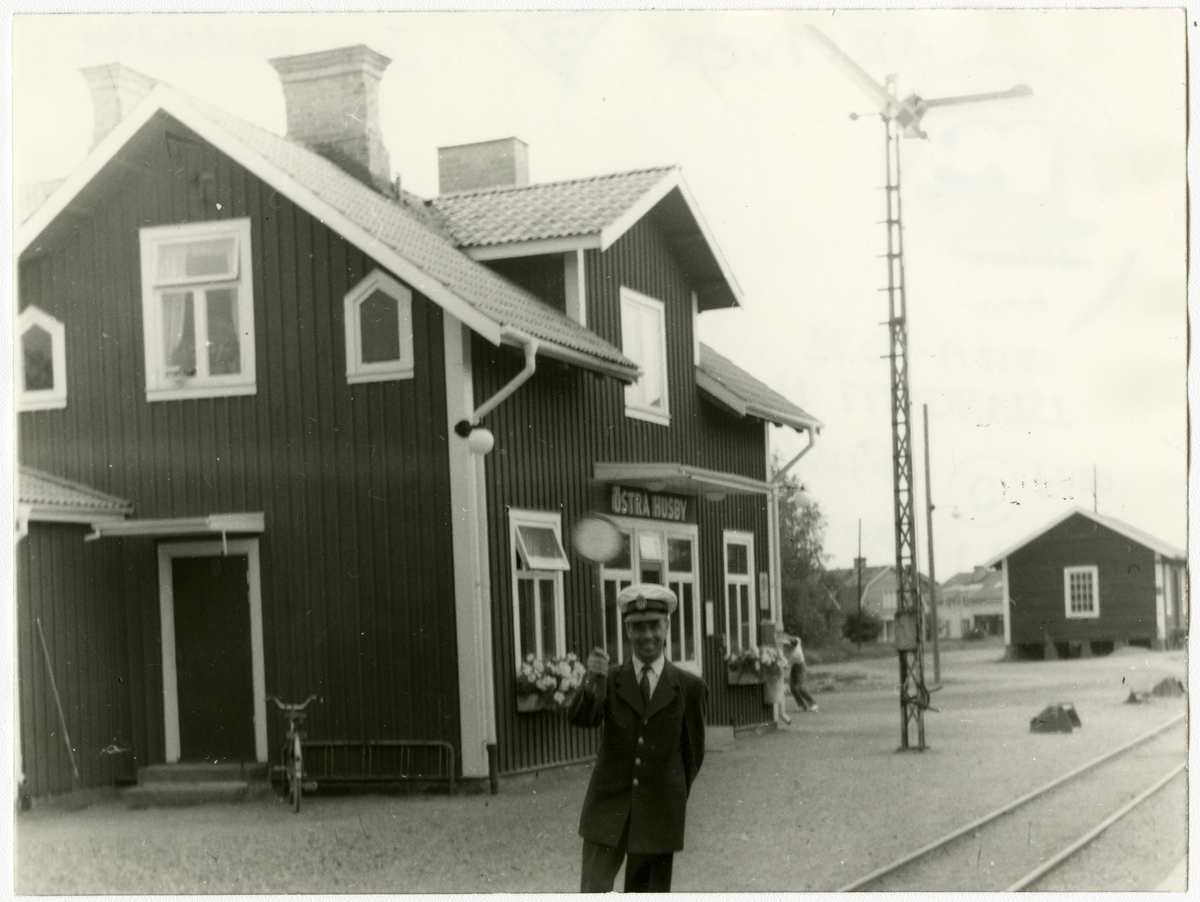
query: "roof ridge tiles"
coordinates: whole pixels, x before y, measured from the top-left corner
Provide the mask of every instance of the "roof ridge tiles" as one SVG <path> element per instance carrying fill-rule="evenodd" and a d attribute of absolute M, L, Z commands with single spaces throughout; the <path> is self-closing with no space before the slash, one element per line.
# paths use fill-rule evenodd
<path fill-rule="evenodd" d="M 522 192 L 622 178 L 656 172 L 666 174 L 680 169 L 679 165 L 673 165 L 645 167 L 624 171 L 520 185 L 504 185 L 449 192 L 425 199 L 424 204 L 431 206 L 443 200 Z"/>

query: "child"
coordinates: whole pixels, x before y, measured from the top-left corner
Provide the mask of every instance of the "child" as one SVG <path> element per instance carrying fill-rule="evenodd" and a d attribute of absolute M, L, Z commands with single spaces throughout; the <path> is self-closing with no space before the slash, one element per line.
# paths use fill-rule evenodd
<path fill-rule="evenodd" d="M 818 707 L 812 697 L 804 687 L 804 679 L 807 669 L 799 636 L 786 636 L 782 643 L 785 656 L 790 663 L 789 682 L 789 688 L 801 711 L 818 712 Z"/>

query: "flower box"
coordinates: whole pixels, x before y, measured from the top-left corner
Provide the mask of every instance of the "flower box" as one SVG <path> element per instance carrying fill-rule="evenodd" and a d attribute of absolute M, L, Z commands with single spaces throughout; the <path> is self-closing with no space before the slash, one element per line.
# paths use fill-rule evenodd
<path fill-rule="evenodd" d="M 727 653 L 725 659 L 729 676 L 728 685 L 753 685 L 781 679 L 785 670 L 786 660 L 778 648 L 773 645 L 765 645 L 755 648 L 749 648 Z"/>
<path fill-rule="evenodd" d="M 558 704 L 552 697 L 548 697 L 541 694 L 522 694 L 517 696 L 517 709 L 519 713 L 532 713 L 540 711 L 565 711 L 569 709 L 574 697 L 575 692 L 566 693 L 562 702 Z"/>
<path fill-rule="evenodd" d="M 747 685 L 756 685 L 761 684 L 765 681 L 762 675 L 751 672 L 728 669 L 728 685 L 732 686 Z"/>
<path fill-rule="evenodd" d="M 573 652 L 562 658 L 539 659 L 530 653 L 519 665 L 516 676 L 517 711 L 521 713 L 530 713 L 547 710 L 551 711 L 566 710 L 570 707 L 572 700 L 586 673 L 586 669 Z"/>

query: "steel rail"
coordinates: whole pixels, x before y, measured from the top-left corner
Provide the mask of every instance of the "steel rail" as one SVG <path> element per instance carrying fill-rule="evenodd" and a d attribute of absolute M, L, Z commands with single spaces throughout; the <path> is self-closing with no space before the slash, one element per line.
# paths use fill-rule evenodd
<path fill-rule="evenodd" d="M 1031 801 L 1079 775 L 1149 740 L 1185 719 L 1186 714 L 1179 714 L 1150 731 L 1119 747 L 1106 753 L 1029 793 L 1016 799 L 956 830 L 887 865 L 882 867 L 851 883 L 840 888 L 835 892 L 852 892 L 922 857 L 976 829 L 989 823 Z"/>
<path fill-rule="evenodd" d="M 1102 833 L 1164 787 L 1188 766 L 1186 762 L 1178 765 L 1152 786 L 1111 815 L 1090 831 L 1052 858 L 1003 891 L 1007 892 L 1016 892 L 1021 891 L 1058 866 L 1094 840 Z"/>

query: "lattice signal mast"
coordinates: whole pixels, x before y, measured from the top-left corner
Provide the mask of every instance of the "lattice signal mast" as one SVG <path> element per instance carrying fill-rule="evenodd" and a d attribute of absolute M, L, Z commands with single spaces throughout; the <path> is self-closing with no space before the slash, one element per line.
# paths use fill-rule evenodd
<path fill-rule="evenodd" d="M 917 543 L 913 496 L 912 434 L 909 390 L 908 345 L 902 227 L 900 137 L 928 137 L 919 127 L 925 112 L 934 107 L 1029 96 L 1033 90 L 1021 84 L 1006 91 L 925 100 L 914 93 L 902 101 L 897 95 L 895 77 L 889 75 L 881 85 L 814 26 L 809 26 L 809 33 L 842 71 L 876 103 L 885 127 L 886 170 L 887 284 L 889 311 L 891 397 L 897 602 L 895 633 L 899 662 L 901 725 L 901 750 L 925 750 L 924 710 L 929 707 L 929 693 L 924 682 L 924 625 L 916 555 Z"/>

